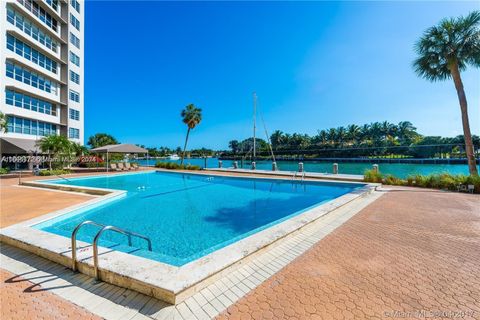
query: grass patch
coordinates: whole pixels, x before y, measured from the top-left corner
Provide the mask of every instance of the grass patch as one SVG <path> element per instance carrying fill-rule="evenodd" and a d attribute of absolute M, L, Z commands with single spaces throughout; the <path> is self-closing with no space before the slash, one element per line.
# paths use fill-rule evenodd
<path fill-rule="evenodd" d="M 0 168 L 0 175 L 7 174 L 11 171 L 7 168 Z"/>

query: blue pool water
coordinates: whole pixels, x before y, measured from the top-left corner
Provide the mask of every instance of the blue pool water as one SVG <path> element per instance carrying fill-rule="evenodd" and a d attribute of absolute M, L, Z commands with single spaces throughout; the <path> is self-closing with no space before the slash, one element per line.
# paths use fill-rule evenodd
<path fill-rule="evenodd" d="M 153 252 L 146 251 L 146 242 L 135 238 L 132 247 L 128 247 L 125 236 L 107 231 L 102 238 L 101 245 L 178 266 L 182 265 L 214 251 L 238 240 L 300 213 L 306 209 L 338 197 L 364 185 L 358 184 L 296 182 L 281 180 L 218 177 L 176 173 L 150 172 L 124 175 L 49 181 L 50 183 L 127 190 L 125 197 L 85 211 L 66 215 L 38 224 L 36 228 L 69 238 L 75 226 L 86 220 L 92 220 L 103 224 L 112 225 L 147 236 L 152 240 Z M 78 233 L 78 239 L 91 243 L 98 228 L 87 225 Z"/>

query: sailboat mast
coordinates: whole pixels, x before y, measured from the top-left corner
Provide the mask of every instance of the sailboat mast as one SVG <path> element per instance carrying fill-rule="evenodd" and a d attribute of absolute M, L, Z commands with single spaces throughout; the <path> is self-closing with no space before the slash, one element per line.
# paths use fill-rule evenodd
<path fill-rule="evenodd" d="M 257 97 L 255 91 L 253 94 L 253 161 L 255 161 L 256 155 L 256 109 Z"/>

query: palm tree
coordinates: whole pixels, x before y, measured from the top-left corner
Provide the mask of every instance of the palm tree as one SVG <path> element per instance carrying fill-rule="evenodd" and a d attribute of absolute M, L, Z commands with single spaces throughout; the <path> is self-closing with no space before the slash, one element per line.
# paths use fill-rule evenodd
<path fill-rule="evenodd" d="M 345 141 L 346 135 L 346 131 L 344 127 L 342 126 L 341 126 L 336 129 L 338 143 L 339 143 L 342 148 L 343 146 Z"/>
<path fill-rule="evenodd" d="M 335 128 L 330 128 L 328 131 L 327 135 L 331 145 L 335 145 L 337 137 L 337 132 Z"/>
<path fill-rule="evenodd" d="M 71 150 L 74 155 L 78 157 L 81 156 L 82 156 L 88 153 L 88 149 L 83 145 L 79 144 L 80 143 L 71 142 Z"/>
<path fill-rule="evenodd" d="M 272 146 L 272 148 L 276 150 L 278 147 L 282 145 L 284 139 L 283 138 L 283 132 L 279 130 L 276 130 L 271 134 L 270 139 Z"/>
<path fill-rule="evenodd" d="M 92 148 L 96 148 L 108 145 L 114 144 L 118 144 L 119 142 L 111 135 L 104 133 L 98 133 L 94 135 L 89 137 L 87 144 Z"/>
<path fill-rule="evenodd" d="M 398 123 L 397 128 L 397 136 L 399 140 L 402 145 L 406 145 L 410 144 L 417 134 L 416 129 L 411 122 L 407 121 L 402 121 Z"/>
<path fill-rule="evenodd" d="M 320 130 L 318 133 L 318 137 L 322 146 L 325 146 L 327 144 L 328 138 L 328 134 L 326 130 Z"/>
<path fill-rule="evenodd" d="M 56 158 L 63 154 L 65 155 L 70 153 L 71 144 L 69 140 L 65 136 L 57 135 L 50 135 L 42 138 L 38 143 L 39 146 L 42 152 L 49 154 L 49 169 L 52 170 L 52 158 Z M 63 167 L 63 161 L 59 161 L 62 163 Z"/>
<path fill-rule="evenodd" d="M 371 129 L 369 124 L 365 124 L 361 126 L 360 131 L 360 135 L 361 143 L 366 143 L 370 142 L 371 138 Z"/>
<path fill-rule="evenodd" d="M 373 143 L 374 146 L 379 146 L 383 135 L 382 127 L 381 123 L 377 122 L 371 123 L 369 133 L 370 139 Z"/>
<path fill-rule="evenodd" d="M 347 126 L 347 138 L 352 145 L 353 145 L 357 144 L 360 138 L 360 136 L 361 130 L 359 126 L 354 124 L 350 124 L 352 125 Z"/>
<path fill-rule="evenodd" d="M 468 115 L 467 101 L 460 73 L 466 69 L 468 64 L 474 67 L 480 67 L 480 11 L 475 11 L 463 17 L 444 19 L 436 26 L 429 28 L 415 45 L 415 49 L 419 57 L 412 63 L 416 73 L 421 77 L 433 82 L 452 78 L 457 92 L 461 111 L 464 135 L 466 156 L 467 156 L 470 175 L 478 175 L 474 153 Z"/>
<path fill-rule="evenodd" d="M 3 131 L 6 133 L 8 132 L 8 116 L 1 112 L 0 113 L 0 132 Z"/>
<path fill-rule="evenodd" d="M 194 129 L 201 121 L 202 119 L 201 109 L 196 107 L 195 106 L 194 104 L 190 104 L 185 107 L 185 108 L 181 113 L 182 121 L 186 124 L 188 128 L 182 155 L 181 159 L 181 163 L 183 166 L 184 161 L 185 153 L 188 141 L 190 130 Z"/>

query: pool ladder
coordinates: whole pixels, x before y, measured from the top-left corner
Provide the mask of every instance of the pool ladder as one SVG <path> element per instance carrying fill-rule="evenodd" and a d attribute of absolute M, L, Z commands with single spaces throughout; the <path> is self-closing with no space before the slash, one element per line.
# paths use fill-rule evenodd
<path fill-rule="evenodd" d="M 304 181 L 305 177 L 305 171 L 299 172 L 301 171 L 298 171 L 294 172 L 294 173 L 292 177 L 292 180 L 295 180 L 298 174 L 299 176 L 301 173 L 301 181 Z"/>
<path fill-rule="evenodd" d="M 72 255 L 72 270 L 75 271 L 77 270 L 77 255 L 76 236 L 81 227 L 85 225 L 93 225 L 101 228 L 96 234 L 93 240 L 93 251 L 94 269 L 95 279 L 100 280 L 99 273 L 98 264 L 99 266 L 98 257 L 98 242 L 101 236 L 104 232 L 110 230 L 122 234 L 126 235 L 128 239 L 129 246 L 132 246 L 132 237 L 137 237 L 145 240 L 148 244 L 148 250 L 152 252 L 152 246 L 151 241 L 148 237 L 132 232 L 119 228 L 114 226 L 101 224 L 94 221 L 87 220 L 87 221 L 82 222 L 76 226 L 72 233 L 71 239 Z"/>

